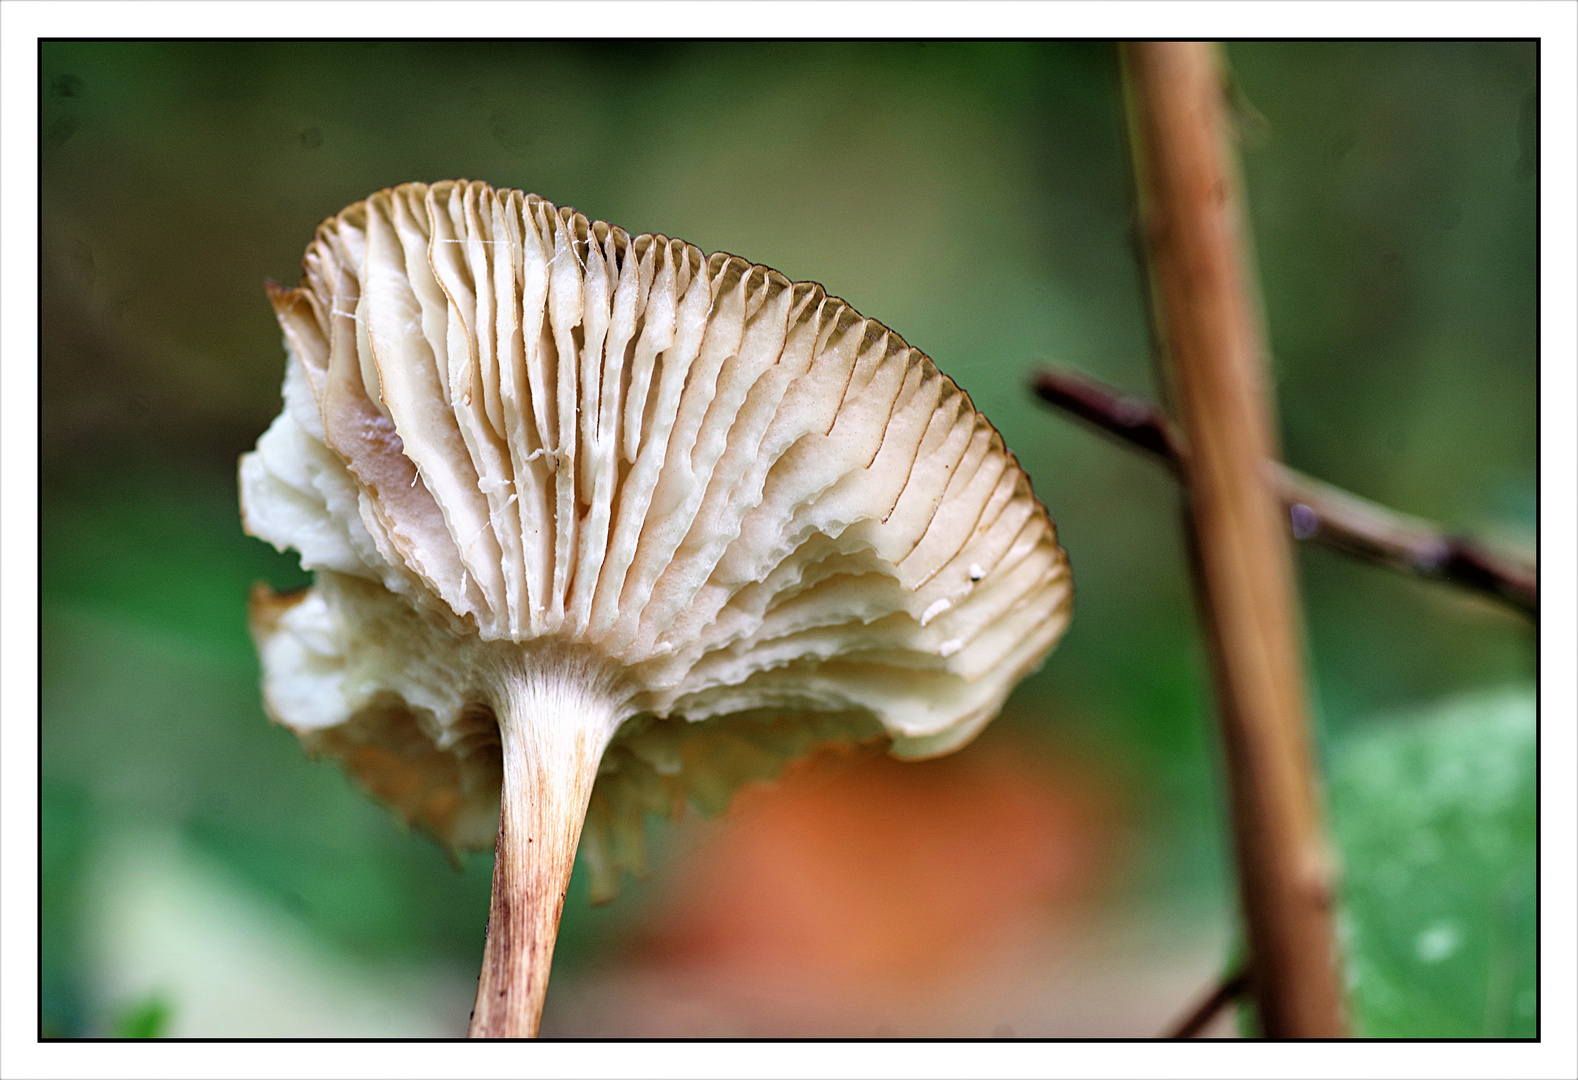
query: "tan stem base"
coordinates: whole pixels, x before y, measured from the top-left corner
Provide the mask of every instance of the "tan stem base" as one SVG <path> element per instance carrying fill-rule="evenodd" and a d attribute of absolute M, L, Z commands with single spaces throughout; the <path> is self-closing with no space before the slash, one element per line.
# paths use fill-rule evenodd
<path fill-rule="evenodd" d="M 507 674 L 501 681 L 498 704 L 504 767 L 503 789 L 486 946 L 469 1033 L 472 1038 L 531 1038 L 537 1034 L 549 977 L 557 930 L 589 799 L 602 755 L 617 723 L 596 672 L 575 670 L 579 665 L 556 664 Z"/>

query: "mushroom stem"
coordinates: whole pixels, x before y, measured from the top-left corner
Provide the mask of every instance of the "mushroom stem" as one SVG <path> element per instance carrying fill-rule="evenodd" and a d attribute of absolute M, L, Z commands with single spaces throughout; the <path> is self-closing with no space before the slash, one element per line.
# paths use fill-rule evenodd
<path fill-rule="evenodd" d="M 594 664 L 561 657 L 528 657 L 526 663 L 506 669 L 496 681 L 495 697 L 503 754 L 503 783 L 490 912 L 483 963 L 469 1033 L 472 1038 L 535 1038 L 545 997 L 558 926 L 589 801 L 601 758 L 620 721 L 606 674 Z"/>

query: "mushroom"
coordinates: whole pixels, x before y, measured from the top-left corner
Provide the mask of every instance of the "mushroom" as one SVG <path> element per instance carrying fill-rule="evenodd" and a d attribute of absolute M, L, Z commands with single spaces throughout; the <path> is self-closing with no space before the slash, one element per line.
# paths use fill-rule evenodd
<path fill-rule="evenodd" d="M 582 831 L 595 901 L 611 897 L 624 871 L 641 872 L 643 817 L 685 804 L 721 811 L 734 789 L 824 742 L 883 739 L 900 759 L 942 755 L 971 740 L 1058 639 L 1070 616 L 1070 575 L 1051 522 L 998 433 L 929 358 L 812 283 L 660 235 L 636 236 L 522 192 L 454 180 L 384 189 L 323 223 L 306 254 L 300 288 L 268 287 L 288 350 L 282 412 L 239 465 L 242 513 L 248 533 L 297 552 L 316 583 L 293 595 L 256 591 L 251 615 L 269 714 L 451 850 L 496 844 L 492 905 L 471 1035 L 502 1038 L 536 1034 L 563 899 Z"/>

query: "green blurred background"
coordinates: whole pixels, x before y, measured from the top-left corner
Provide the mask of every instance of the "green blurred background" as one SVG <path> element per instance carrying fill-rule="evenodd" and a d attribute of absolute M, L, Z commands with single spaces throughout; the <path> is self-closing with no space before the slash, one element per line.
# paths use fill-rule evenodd
<path fill-rule="evenodd" d="M 1130 203 L 1115 50 L 1104 43 L 49 43 L 42 46 L 43 1020 L 46 1035 L 461 1033 L 482 947 L 491 855 L 471 856 L 459 870 L 264 718 L 244 615 L 249 583 L 302 584 L 295 561 L 240 533 L 234 465 L 278 411 L 283 354 L 262 281 L 292 283 L 317 221 L 382 186 L 460 176 L 525 189 L 629 229 L 674 235 L 818 281 L 935 358 L 1001 429 L 1051 510 L 1076 572 L 1077 619 L 1046 667 L 1021 687 L 992 737 L 1101 765 L 1127 824 L 1094 901 L 1174 940 L 1198 940 L 1206 978 L 1230 947 L 1232 898 L 1203 666 L 1185 578 L 1174 483 L 1151 463 L 1036 405 L 1025 386 L 1035 361 L 1054 360 L 1139 392 L 1153 381 Z M 1286 458 L 1296 467 L 1380 501 L 1501 542 L 1531 546 L 1536 522 L 1536 52 L 1532 43 L 1235 43 L 1230 54 Z M 1369 1034 L 1533 1034 L 1532 891 L 1533 632 L 1494 604 L 1307 549 L 1300 554 L 1320 747 L 1339 770 L 1332 797 L 1351 873 L 1346 925 L 1361 1021 Z M 589 909 L 579 881 L 567 906 L 553 986 L 588 988 L 637 962 L 642 931 L 680 887 L 660 869 L 608 908 Z M 1368 821 L 1409 817 L 1443 864 L 1478 877 L 1422 899 L 1450 870 L 1409 878 Z M 1099 1025 L 1042 1028 L 1020 1018 L 1017 1034 L 1106 1033 Z M 655 830 L 672 855 L 696 829 Z M 1147 978 L 1144 950 L 1123 969 Z"/>

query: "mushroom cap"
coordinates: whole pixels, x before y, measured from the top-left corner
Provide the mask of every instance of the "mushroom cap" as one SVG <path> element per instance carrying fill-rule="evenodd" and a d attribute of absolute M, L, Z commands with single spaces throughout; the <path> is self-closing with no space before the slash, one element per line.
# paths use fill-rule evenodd
<path fill-rule="evenodd" d="M 495 835 L 500 777 L 496 724 L 482 673 L 503 657 L 573 653 L 606 674 L 622 723 L 603 760 L 582 843 L 605 895 L 622 867 L 639 870 L 642 815 L 688 801 L 715 811 L 743 780 L 768 776 L 821 741 L 888 737 L 896 757 L 936 756 L 968 742 L 1058 639 L 1070 615 L 1070 574 L 1051 521 L 997 432 L 929 358 L 813 283 L 792 283 L 773 270 L 657 235 L 637 236 L 520 192 L 456 180 L 383 190 L 322 223 L 306 255 L 300 288 L 269 288 L 288 352 L 283 411 L 239 466 L 243 520 L 250 534 L 300 553 L 316 584 L 292 596 L 254 595 L 253 620 L 269 712 L 315 751 L 331 754 L 407 818 L 454 847 L 489 846 Z"/>

